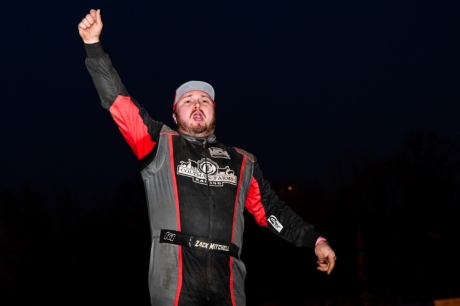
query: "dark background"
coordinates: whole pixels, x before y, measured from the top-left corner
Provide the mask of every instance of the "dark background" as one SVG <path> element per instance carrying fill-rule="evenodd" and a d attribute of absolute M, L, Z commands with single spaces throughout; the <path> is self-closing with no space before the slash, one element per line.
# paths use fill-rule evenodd
<path fill-rule="evenodd" d="M 298 249 L 255 225 L 251 215 L 247 219 L 243 257 L 248 269 L 247 286 L 248 305 L 355 305 L 369 303 L 392 305 L 414 303 L 424 305 L 441 298 L 460 297 L 458 253 L 459 173 L 459 151 L 460 1 L 377 1 L 367 2 L 317 1 L 286 3 L 279 1 L 82 1 L 8 2 L 0 4 L 2 36 L 0 63 L 2 88 L 0 183 L 0 305 L 148 305 L 147 273 L 150 241 L 146 207 L 138 163 L 100 102 L 84 63 L 85 51 L 76 26 L 91 8 L 101 8 L 104 25 L 102 40 L 128 90 L 155 118 L 173 127 L 171 109 L 175 88 L 187 80 L 205 80 L 215 87 L 218 116 L 217 138 L 229 146 L 240 147 L 256 155 L 266 178 L 284 201 L 329 238 L 338 256 L 337 267 L 329 277 L 315 270 L 315 257 L 310 249 Z"/>

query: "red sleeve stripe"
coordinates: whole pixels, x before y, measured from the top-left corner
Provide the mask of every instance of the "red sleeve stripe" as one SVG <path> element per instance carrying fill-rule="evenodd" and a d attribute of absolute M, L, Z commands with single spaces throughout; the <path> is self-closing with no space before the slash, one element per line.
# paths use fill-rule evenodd
<path fill-rule="evenodd" d="M 257 181 L 254 177 L 252 177 L 250 187 L 246 201 L 245 206 L 248 211 L 253 215 L 256 221 L 259 225 L 267 227 L 267 222 L 266 213 L 261 201 L 261 196 L 259 183 Z"/>
<path fill-rule="evenodd" d="M 181 231 L 180 214 L 180 209 L 179 201 L 175 171 L 174 162 L 174 152 L 172 140 L 172 134 L 168 135 L 169 154 L 170 164 L 171 170 L 172 184 L 174 188 L 174 196 L 176 208 L 177 231 Z M 178 286 L 177 284 L 174 306 L 177 306 L 179 303 L 179 299 L 181 291 L 182 283 L 182 272 L 183 266 L 182 261 L 182 246 L 178 246 Z"/>
<path fill-rule="evenodd" d="M 118 126 L 123 136 L 139 160 L 146 156 L 153 148 L 156 143 L 151 138 L 148 132 L 148 129 L 142 118 L 139 114 L 139 109 L 131 100 L 129 96 L 118 96 L 110 108 L 110 112 L 114 120 Z"/>

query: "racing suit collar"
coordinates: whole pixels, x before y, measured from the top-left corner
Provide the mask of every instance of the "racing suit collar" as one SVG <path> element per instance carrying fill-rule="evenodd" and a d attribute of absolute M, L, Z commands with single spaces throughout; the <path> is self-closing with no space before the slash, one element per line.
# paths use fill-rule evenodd
<path fill-rule="evenodd" d="M 189 135 L 181 133 L 179 133 L 180 135 L 189 141 L 195 144 L 202 145 L 204 146 L 207 143 L 212 144 L 216 142 L 216 136 L 213 134 L 211 134 L 205 137 L 196 137 Z"/>

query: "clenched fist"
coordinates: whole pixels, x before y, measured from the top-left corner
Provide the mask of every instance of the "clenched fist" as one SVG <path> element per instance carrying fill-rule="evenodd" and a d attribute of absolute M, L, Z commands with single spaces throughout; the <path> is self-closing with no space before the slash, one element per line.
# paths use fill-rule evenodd
<path fill-rule="evenodd" d="M 92 9 L 90 11 L 82 20 L 78 25 L 79 34 L 85 43 L 90 44 L 95 43 L 100 41 L 100 35 L 102 31 L 103 25 L 101 17 L 100 9 L 96 10 Z"/>

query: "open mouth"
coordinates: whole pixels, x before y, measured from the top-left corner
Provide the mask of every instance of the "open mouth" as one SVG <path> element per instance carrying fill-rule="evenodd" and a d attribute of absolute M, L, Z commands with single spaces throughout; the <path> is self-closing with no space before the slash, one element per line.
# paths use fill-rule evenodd
<path fill-rule="evenodd" d="M 203 121 L 204 119 L 204 117 L 202 113 L 200 112 L 195 112 L 192 117 L 194 119 L 192 120 L 199 121 Z"/>

